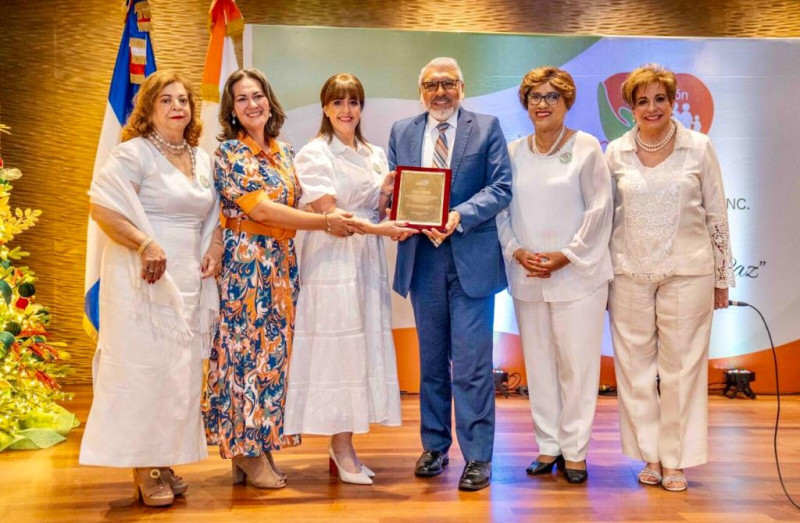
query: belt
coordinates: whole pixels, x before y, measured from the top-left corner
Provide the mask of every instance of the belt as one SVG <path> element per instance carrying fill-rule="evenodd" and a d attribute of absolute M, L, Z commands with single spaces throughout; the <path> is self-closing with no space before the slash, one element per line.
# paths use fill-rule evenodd
<path fill-rule="evenodd" d="M 229 218 L 220 212 L 220 224 L 222 228 L 230 229 L 238 233 L 242 231 L 252 234 L 266 236 L 279 240 L 294 238 L 296 234 L 295 230 L 279 228 L 266 225 L 250 220 L 244 220 L 241 218 Z"/>

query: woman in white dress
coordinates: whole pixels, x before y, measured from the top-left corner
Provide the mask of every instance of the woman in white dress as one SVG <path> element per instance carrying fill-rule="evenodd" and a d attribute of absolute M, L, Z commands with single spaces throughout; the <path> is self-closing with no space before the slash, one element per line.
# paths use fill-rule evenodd
<path fill-rule="evenodd" d="M 167 506 L 189 486 L 169 467 L 206 458 L 206 448 L 200 404 L 203 373 L 202 359 L 208 350 L 219 303 L 214 276 L 219 270 L 222 251 L 216 195 L 212 185 L 210 158 L 196 146 L 202 129 L 192 88 L 180 74 L 160 70 L 146 79 L 135 100 L 133 111 L 122 133 L 122 143 L 116 147 L 90 187 L 91 217 L 108 237 L 102 252 L 87 253 L 102 256 L 100 291 L 100 324 L 97 348 L 93 364 L 94 398 L 81 446 L 80 464 L 116 467 L 134 467 L 135 494 L 148 506 Z"/>
<path fill-rule="evenodd" d="M 357 78 L 348 74 L 338 74 L 328 79 L 320 92 L 323 115 L 319 136 L 302 148 L 295 158 L 295 168 L 303 190 L 301 202 L 319 213 L 342 209 L 362 219 L 364 233 L 340 239 L 324 232 L 308 232 L 303 239 L 299 269 L 301 289 L 298 300 L 294 343 L 289 369 L 285 429 L 289 433 L 332 435 L 329 451 L 331 473 L 348 483 L 371 484 L 374 473 L 360 462 L 353 447 L 352 434 L 367 433 L 371 422 L 395 427 L 401 423 L 401 410 L 391 323 L 390 292 L 382 236 L 395 236 L 417 232 L 390 221 L 382 221 L 393 187 L 394 173 L 389 173 L 387 159 L 382 149 L 365 141 L 361 133 L 360 120 L 365 98 L 363 87 Z"/>
<path fill-rule="evenodd" d="M 526 470 L 529 475 L 549 474 L 556 464 L 570 483 L 581 483 L 587 479 L 586 459 L 598 392 L 603 325 L 609 281 L 614 277 L 608 247 L 612 215 L 612 195 L 610 175 L 598 140 L 589 134 L 566 128 L 564 119 L 577 94 L 570 73 L 554 67 L 541 67 L 528 72 L 519 87 L 519 100 L 529 114 L 536 133 L 512 142 L 509 147 L 513 179 L 511 204 L 497 219 L 523 349 L 530 394 L 530 402 L 539 456 Z"/>
<path fill-rule="evenodd" d="M 707 363 L 713 310 L 728 307 L 728 288 L 734 285 L 726 201 L 720 167 L 709 137 L 686 128 L 671 116 L 677 92 L 676 75 L 655 63 L 635 69 L 622 84 L 622 96 L 632 109 L 636 126 L 608 146 L 606 154 L 615 188 L 614 226 L 610 247 L 616 275 L 609 294 L 609 310 L 619 396 L 622 449 L 627 456 L 646 462 L 637 479 L 643 484 L 659 485 L 670 491 L 683 491 L 689 486 L 683 469 L 707 462 L 707 414 L 708 380 Z"/>

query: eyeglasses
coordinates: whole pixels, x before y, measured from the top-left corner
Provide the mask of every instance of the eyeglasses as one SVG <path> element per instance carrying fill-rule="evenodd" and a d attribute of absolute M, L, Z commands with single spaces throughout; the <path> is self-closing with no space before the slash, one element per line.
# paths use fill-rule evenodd
<path fill-rule="evenodd" d="M 544 95 L 537 93 L 530 94 L 528 98 L 528 106 L 538 106 L 543 99 L 548 106 L 556 104 L 562 95 L 556 92 L 550 92 Z"/>
<path fill-rule="evenodd" d="M 444 80 L 442 81 L 433 81 L 423 82 L 421 85 L 423 89 L 427 92 L 436 92 L 440 86 L 446 91 L 454 91 L 458 88 L 460 81 L 458 80 Z"/>

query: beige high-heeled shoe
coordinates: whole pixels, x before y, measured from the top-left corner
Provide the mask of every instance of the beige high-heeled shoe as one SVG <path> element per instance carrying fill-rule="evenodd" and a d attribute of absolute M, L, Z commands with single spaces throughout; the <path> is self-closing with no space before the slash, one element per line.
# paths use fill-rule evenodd
<path fill-rule="evenodd" d="M 259 457 L 236 456 L 232 461 L 233 484 L 246 483 L 249 478 L 249 483 L 258 488 L 269 489 L 277 489 L 285 487 L 285 480 L 278 475 L 269 464 L 268 460 L 263 453 Z"/>
<path fill-rule="evenodd" d="M 172 491 L 175 496 L 184 494 L 188 489 L 188 483 L 181 477 L 175 474 L 174 469 L 167 467 L 165 468 L 160 468 L 162 477 L 171 488 Z"/>
<path fill-rule="evenodd" d="M 288 477 L 277 465 L 274 460 L 271 452 L 267 451 L 263 453 L 265 454 L 270 465 L 277 475 L 285 481 Z"/>
<path fill-rule="evenodd" d="M 134 496 L 142 501 L 144 505 L 153 507 L 168 506 L 172 504 L 174 500 L 174 495 L 172 489 L 162 476 L 161 471 L 157 468 L 136 468 L 133 472 L 134 485 L 135 489 Z"/>
<path fill-rule="evenodd" d="M 328 447 L 329 459 L 329 471 L 331 475 L 337 475 L 342 482 L 354 484 L 369 485 L 373 484 L 372 480 L 364 469 L 363 464 L 361 470 L 357 473 L 352 473 L 345 470 L 340 466 L 332 447 Z"/>

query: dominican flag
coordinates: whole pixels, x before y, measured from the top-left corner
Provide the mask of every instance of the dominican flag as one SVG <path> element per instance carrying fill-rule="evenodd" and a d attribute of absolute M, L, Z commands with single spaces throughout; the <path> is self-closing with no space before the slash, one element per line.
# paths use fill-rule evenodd
<path fill-rule="evenodd" d="M 199 145 L 213 158 L 219 142 L 216 138 L 222 130 L 218 120 L 219 104 L 223 88 L 228 77 L 239 68 L 231 36 L 242 33 L 244 25 L 243 17 L 234 0 L 213 0 L 209 12 L 210 38 L 206 55 L 202 80 L 202 91 L 203 105 L 201 115 L 203 126 L 203 134 Z"/>
<path fill-rule="evenodd" d="M 120 142 L 121 129 L 132 111 L 134 97 L 147 76 L 156 71 L 156 64 L 150 37 L 150 6 L 148 0 L 128 0 L 125 7 L 126 18 L 112 79 L 93 172 L 97 173 L 105 163 L 111 150 Z M 85 280 L 84 318 L 83 322 L 85 331 L 95 339 L 99 330 L 99 309 L 100 265 L 103 247 L 108 240 L 94 221 L 90 219 L 87 234 L 87 255 Z"/>

